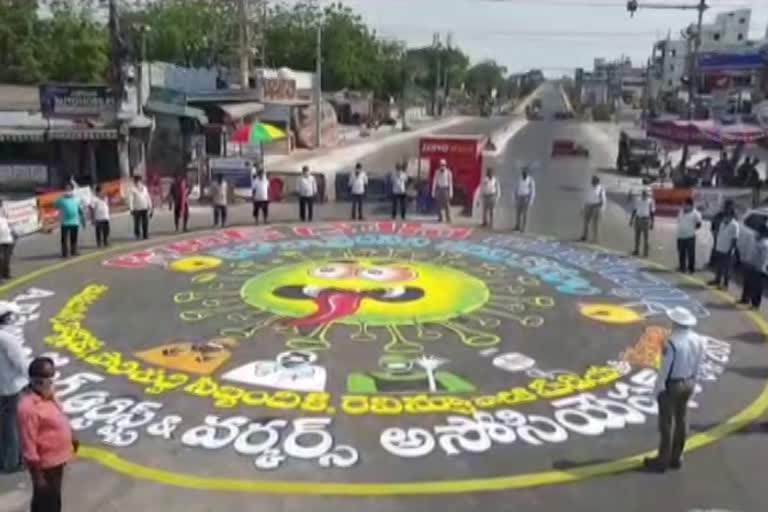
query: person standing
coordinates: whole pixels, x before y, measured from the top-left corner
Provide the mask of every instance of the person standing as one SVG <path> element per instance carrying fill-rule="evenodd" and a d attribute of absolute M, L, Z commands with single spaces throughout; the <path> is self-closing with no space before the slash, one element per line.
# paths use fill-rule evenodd
<path fill-rule="evenodd" d="M 739 303 L 745 305 L 749 305 L 756 310 L 760 308 L 764 287 L 764 283 L 765 275 L 768 270 L 768 224 L 760 227 L 757 234 L 757 238 L 748 261 L 744 261 L 745 265 L 745 271 L 742 295 Z"/>
<path fill-rule="evenodd" d="M 259 212 L 262 212 L 264 225 L 268 223 L 268 215 L 270 180 L 263 168 L 259 168 L 252 181 L 253 192 L 252 196 L 253 204 L 253 215 L 256 224 L 258 224 L 259 216 Z"/>
<path fill-rule="evenodd" d="M 315 177 L 309 173 L 309 166 L 303 166 L 301 175 L 297 181 L 297 190 L 299 198 L 300 221 L 313 221 L 313 209 L 314 201 L 318 191 L 317 183 Z"/>
<path fill-rule="evenodd" d="M 189 213 L 189 197 L 191 190 L 188 184 L 185 176 L 181 174 L 177 174 L 170 190 L 168 199 L 169 207 L 173 210 L 175 231 L 178 232 L 181 222 L 184 233 L 188 231 Z"/>
<path fill-rule="evenodd" d="M 715 248 L 718 234 L 720 227 L 722 224 L 727 212 L 735 212 L 733 200 L 729 199 L 724 202 L 722 209 L 714 215 L 710 223 L 710 228 L 712 239 L 712 247 L 708 266 L 712 268 L 716 267 L 716 252 Z"/>
<path fill-rule="evenodd" d="M 482 226 L 485 227 L 493 228 L 494 224 L 494 215 L 496 206 L 501 196 L 501 187 L 497 178 L 492 168 L 488 168 L 481 187 L 482 192 L 483 212 L 483 217 Z"/>
<path fill-rule="evenodd" d="M 432 198 L 436 201 L 438 212 L 438 222 L 443 222 L 444 218 L 448 223 L 452 222 L 450 207 L 450 203 L 453 197 L 453 176 L 452 172 L 447 166 L 446 160 L 441 159 L 439 163 L 439 168 L 435 174 L 432 186 Z"/>
<path fill-rule="evenodd" d="M 18 406 L 18 423 L 22 449 L 22 457 L 32 479 L 33 491 L 31 503 L 31 512 L 60 512 L 62 508 L 61 492 L 64 467 L 73 457 L 79 446 L 68 421 L 54 395 L 52 382 L 56 372 L 54 362 L 48 357 L 37 357 L 30 364 L 28 370 L 30 384 L 28 390 L 21 394 Z"/>
<path fill-rule="evenodd" d="M 91 203 L 92 219 L 95 231 L 96 243 L 98 248 L 109 247 L 110 223 L 110 214 L 108 197 L 103 192 L 100 186 L 96 186 L 94 196 Z"/>
<path fill-rule="evenodd" d="M 367 174 L 362 169 L 362 165 L 358 162 L 354 172 L 349 179 L 349 184 L 352 200 L 352 207 L 351 216 L 352 220 L 363 220 L 363 204 L 368 182 Z"/>
<path fill-rule="evenodd" d="M 397 163 L 395 167 L 395 171 L 392 177 L 392 220 L 396 219 L 398 210 L 399 209 L 400 215 L 402 220 L 405 220 L 406 216 L 408 175 L 404 164 Z"/>
<path fill-rule="evenodd" d="M 229 187 L 222 174 L 217 174 L 215 181 L 211 186 L 211 193 L 213 205 L 213 209 L 214 227 L 225 227 L 227 221 L 228 207 L 228 201 Z"/>
<path fill-rule="evenodd" d="M 67 183 L 64 194 L 53 202 L 53 206 L 58 209 L 60 218 L 61 240 L 61 249 L 62 257 L 66 259 L 69 255 L 76 256 L 79 254 L 78 249 L 78 234 L 80 226 L 85 226 L 85 218 L 80 199 L 74 195 L 74 188 L 71 183 Z"/>
<path fill-rule="evenodd" d="M 680 469 L 682 465 L 682 455 L 686 440 L 688 403 L 693 393 L 699 369 L 704 358 L 704 349 L 701 339 L 692 329 L 697 323 L 696 317 L 687 309 L 680 307 L 674 307 L 667 312 L 667 316 L 673 323 L 672 330 L 662 350 L 661 367 L 656 380 L 655 391 L 658 405 L 660 442 L 656 457 L 643 459 L 645 467 L 651 471 L 662 472 L 669 468 Z"/>
<path fill-rule="evenodd" d="M 735 219 L 733 211 L 727 209 L 719 227 L 715 243 L 715 278 L 707 284 L 723 289 L 727 289 L 729 282 L 733 256 L 736 250 L 740 227 Z"/>
<path fill-rule="evenodd" d="M 630 220 L 630 226 L 634 226 L 635 236 L 635 244 L 632 256 L 639 256 L 641 237 L 643 244 L 643 257 L 648 257 L 649 253 L 649 232 L 654 229 L 655 206 L 654 199 L 650 196 L 649 190 L 646 186 L 641 192 L 640 198 L 636 199 Z"/>
<path fill-rule="evenodd" d="M 586 194 L 583 215 L 584 225 L 581 240 L 585 242 L 588 240 L 590 226 L 592 229 L 593 235 L 592 242 L 597 244 L 599 236 L 599 225 L 602 212 L 606 204 L 606 195 L 604 187 L 601 184 L 598 176 L 592 176 L 591 185 Z"/>
<path fill-rule="evenodd" d="M 141 176 L 135 174 L 134 179 L 134 183 L 129 195 L 129 209 L 133 217 L 134 233 L 136 239 L 148 239 L 148 232 L 149 220 L 153 213 L 153 208 L 152 199 L 146 186 L 143 182 Z"/>
<path fill-rule="evenodd" d="M 762 181 L 758 168 L 759 164 L 759 159 L 755 158 L 751 164 L 749 172 L 749 181 L 752 191 L 752 207 L 755 208 L 759 207 L 761 198 L 760 197 L 761 193 Z"/>
<path fill-rule="evenodd" d="M 15 244 L 16 236 L 8 220 L 4 210 L 2 200 L 0 200 L 0 279 L 11 279 L 10 265 Z"/>
<path fill-rule="evenodd" d="M 532 204 L 535 197 L 535 182 L 529 174 L 528 168 L 523 168 L 520 178 L 517 185 L 515 197 L 516 213 L 516 225 L 515 230 L 524 232 L 527 226 L 528 214 L 529 209 Z"/>
<path fill-rule="evenodd" d="M 0 301 L 0 473 L 13 473 L 23 470 L 17 420 L 17 406 L 20 394 L 27 382 L 26 377 L 27 360 L 22 347 L 23 340 L 9 329 L 14 320 L 14 316 L 20 312 L 18 305 L 12 302 Z"/>
<path fill-rule="evenodd" d="M 679 259 L 678 271 L 682 273 L 687 272 L 693 274 L 695 271 L 696 231 L 702 226 L 702 216 L 694 207 L 693 200 L 689 197 L 678 214 L 677 237 L 677 247 Z"/>

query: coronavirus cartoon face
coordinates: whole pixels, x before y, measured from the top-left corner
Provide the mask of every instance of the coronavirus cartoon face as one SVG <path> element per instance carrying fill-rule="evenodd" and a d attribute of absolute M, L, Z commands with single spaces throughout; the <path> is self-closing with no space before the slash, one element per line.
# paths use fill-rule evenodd
<path fill-rule="evenodd" d="M 315 261 L 282 266 L 258 275 L 246 281 L 241 290 L 242 299 L 252 306 L 294 319 L 291 324 L 298 327 L 310 327 L 335 322 L 375 325 L 423 323 L 441 321 L 468 313 L 483 306 L 489 298 L 490 292 L 483 281 L 453 268 L 412 261 L 356 258 Z"/>

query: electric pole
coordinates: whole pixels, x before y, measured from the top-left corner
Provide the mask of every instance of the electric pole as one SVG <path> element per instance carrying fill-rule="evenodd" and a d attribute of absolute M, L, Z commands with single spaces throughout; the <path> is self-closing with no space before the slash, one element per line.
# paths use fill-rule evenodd
<path fill-rule="evenodd" d="M 110 67 L 111 83 L 114 105 L 114 115 L 118 128 L 117 150 L 118 162 L 121 178 L 126 185 L 131 173 L 131 169 L 128 145 L 129 132 L 128 123 L 119 117 L 126 90 L 126 84 L 125 65 L 128 52 L 121 34 L 118 5 L 116 0 L 109 0 L 108 7 L 108 25 L 110 40 Z"/>
<path fill-rule="evenodd" d="M 315 102 L 316 114 L 315 118 L 316 126 L 315 125 L 316 131 L 315 137 L 316 141 L 316 148 L 320 148 L 321 146 L 322 103 L 322 26 L 318 25 L 317 29 L 316 52 L 315 91 Z"/>
<path fill-rule="evenodd" d="M 449 76 L 449 62 L 451 55 L 451 51 L 453 39 L 453 34 L 449 32 L 446 36 L 446 43 L 447 49 L 446 56 L 444 66 L 444 77 L 443 81 L 444 91 L 444 98 L 447 100 L 450 91 Z"/>
<path fill-rule="evenodd" d="M 246 3 L 247 0 L 238 0 L 239 36 L 239 62 L 240 82 L 242 90 L 248 89 L 250 80 L 249 61 L 250 56 L 249 43 L 250 42 L 249 31 L 248 11 Z"/>
<path fill-rule="evenodd" d="M 433 38 L 433 51 L 435 59 L 435 81 L 433 90 L 432 107 L 432 115 L 436 117 L 437 115 L 438 98 L 440 87 L 441 67 L 440 44 L 440 33 L 434 33 Z"/>

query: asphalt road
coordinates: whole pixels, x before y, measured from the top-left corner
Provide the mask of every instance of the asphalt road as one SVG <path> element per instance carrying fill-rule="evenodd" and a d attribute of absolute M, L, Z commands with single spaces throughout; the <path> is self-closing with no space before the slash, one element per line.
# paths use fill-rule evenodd
<path fill-rule="evenodd" d="M 762 442 L 768 430 L 766 419 L 687 456 L 684 471 L 661 476 L 632 471 L 615 475 L 529 489 L 439 496 L 350 498 L 222 493 L 175 488 L 126 477 L 91 463 L 74 463 L 67 476 L 65 506 L 83 512 L 134 509 L 151 511 L 188 512 L 258 508 L 289 511 L 339 511 L 367 509 L 378 511 L 467 510 L 482 508 L 490 510 L 594 512 L 613 510 L 632 512 L 655 510 L 667 512 L 720 509 L 736 512 L 760 512 L 768 509 L 768 495 L 765 491 Z M 519 171 L 518 161 L 536 162 L 537 198 L 531 213 L 529 231 L 573 241 L 580 235 L 583 192 L 595 170 L 610 164 L 612 157 L 605 149 L 590 143 L 580 122 L 551 122 L 551 114 L 562 107 L 558 91 L 552 88 L 542 91 L 545 121 L 531 122 L 514 137 L 495 164 L 505 188 L 496 230 L 506 233 L 513 223 L 512 191 Z M 400 471 L 385 458 L 363 456 L 360 469 L 351 476 L 332 472 L 334 480 L 369 480 L 378 465 L 387 482 L 431 478 L 475 478 L 524 471 L 552 469 L 575 475 L 584 467 L 652 447 L 655 439 L 652 423 L 590 441 L 536 452 L 520 448 L 489 454 L 424 459 L 428 464 L 416 462 Z M 733 357 L 720 382 L 707 395 L 693 418 L 695 430 L 700 430 L 733 414 L 758 393 L 768 376 L 762 337 L 726 303 L 693 284 L 684 281 L 677 286 L 696 297 L 713 315 L 706 323 L 707 332 L 732 343 Z M 179 284 L 152 274 L 113 274 L 95 261 L 33 282 L 63 292 L 51 301 L 56 311 L 67 294 L 84 284 L 110 280 L 110 294 L 137 287 L 137 292 L 94 306 L 98 320 L 89 320 L 88 328 L 141 342 L 152 337 L 154 324 L 159 330 L 174 325 L 159 296 L 143 296 L 138 292 Z M 584 365 L 591 357 L 609 357 L 634 340 L 635 331 L 624 341 L 605 331 L 576 328 L 576 319 L 566 313 L 553 313 L 535 341 L 543 346 L 528 346 L 532 356 L 552 366 Z M 182 464 L 174 469 L 209 475 L 241 471 L 245 461 L 238 459 L 229 465 L 213 452 L 192 458 L 187 451 L 166 452 L 166 446 L 154 442 L 146 446 L 140 460 Z M 628 251 L 631 238 L 623 209 L 610 207 L 603 223 L 601 244 L 618 251 Z M 55 262 L 55 241 L 42 235 L 20 247 L 18 273 Z M 552 160 L 548 157 L 553 138 L 575 138 L 591 148 L 591 159 L 571 158 Z M 363 161 L 367 168 L 389 167 L 409 152 L 418 150 L 415 143 L 390 148 Z M 485 133 L 509 120 L 492 118 L 475 120 L 449 129 L 451 133 Z M 652 259 L 669 266 L 675 255 L 667 234 L 658 233 Z M 342 429 L 352 439 L 378 424 L 367 418 L 354 428 Z M 5 476 L 0 482 L 0 495 L 25 479 Z M 325 207 L 321 216 L 343 218 L 347 208 Z M 129 240 L 126 218 L 116 221 L 119 240 Z M 340 365 L 358 361 L 361 355 L 353 351 L 340 355 Z M 149 311 L 147 318 L 113 316 L 122 311 Z M 178 406 L 185 416 L 195 411 L 195 402 L 178 401 Z M 155 231 L 168 232 L 167 215 L 155 219 Z M 294 206 L 276 207 L 278 220 L 293 214 Z M 208 213 L 196 215 L 194 227 L 206 227 Z M 248 211 L 234 213 L 235 222 L 247 222 Z M 664 281 L 678 281 L 674 273 L 660 273 Z M 0 497 L 0 512 L 22 510 L 22 506 L 4 508 Z M 466 370 L 482 381 L 481 370 Z M 286 479 L 309 475 L 289 472 Z M 311 479 L 327 480 L 319 471 Z M 511 327 L 505 338 L 516 339 Z M 11 491 L 11 498 L 27 491 Z M 571 298 L 557 298 L 567 305 Z M 425 256 L 437 260 L 437 252 Z"/>

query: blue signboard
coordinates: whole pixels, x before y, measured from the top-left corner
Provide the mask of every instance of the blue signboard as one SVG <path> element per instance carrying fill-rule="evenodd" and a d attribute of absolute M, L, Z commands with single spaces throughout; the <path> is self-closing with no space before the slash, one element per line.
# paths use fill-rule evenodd
<path fill-rule="evenodd" d="M 705 71 L 745 71 L 765 68 L 766 65 L 764 56 L 756 49 L 753 53 L 741 54 L 705 53 L 700 56 L 698 62 L 700 70 Z"/>

